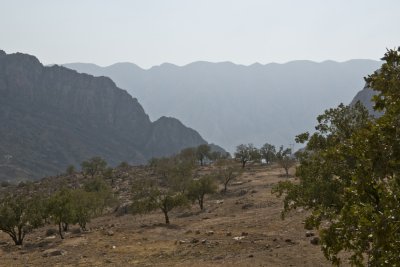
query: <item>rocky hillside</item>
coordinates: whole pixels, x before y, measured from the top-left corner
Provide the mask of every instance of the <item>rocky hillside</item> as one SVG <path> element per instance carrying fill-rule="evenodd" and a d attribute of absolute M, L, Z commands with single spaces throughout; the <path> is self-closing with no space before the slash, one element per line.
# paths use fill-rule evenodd
<path fill-rule="evenodd" d="M 375 111 L 373 107 L 373 102 L 371 101 L 372 97 L 376 94 L 375 91 L 370 88 L 365 86 L 361 91 L 359 91 L 353 99 L 351 103 L 351 105 L 353 105 L 357 102 L 359 101 L 366 107 L 370 114 L 374 116 L 374 117 L 378 117 L 383 114 L 380 112 Z"/>
<path fill-rule="evenodd" d="M 228 62 L 217 63 L 203 62 L 195 62 L 181 67 L 171 64 L 163 64 L 146 70 L 130 63 L 119 63 L 106 67 L 100 67 L 93 64 L 70 64 L 64 65 L 83 73 L 89 73 L 96 76 L 109 76 L 119 86 L 138 98 L 151 118 L 158 118 L 163 115 L 175 117 L 185 124 L 199 131 L 204 138 L 220 145 L 232 152 L 237 144 L 253 142 L 258 147 L 268 142 L 278 146 L 293 143 L 295 135 L 305 131 L 313 131 L 315 123 L 315 118 L 327 108 L 336 106 L 341 102 L 348 103 L 364 83 L 363 77 L 371 73 L 381 65 L 380 61 L 366 60 L 352 60 L 345 62 L 324 61 L 320 63 L 309 61 L 294 61 L 283 64 L 255 64 L 248 66 L 238 65 Z"/>
<path fill-rule="evenodd" d="M 44 67 L 34 56 L 19 53 L 7 54 L 0 49 L 0 180 L 36 178 L 61 172 L 70 164 L 78 166 L 81 161 L 94 156 L 104 157 L 112 166 L 124 161 L 134 164 L 145 163 L 149 158 L 172 154 L 186 147 L 196 146 L 207 142 L 195 131 L 186 127 L 176 119 L 164 117 L 155 122 L 151 122 L 141 105 L 125 91 L 118 88 L 111 79 L 104 77 L 95 77 L 59 66 Z"/>

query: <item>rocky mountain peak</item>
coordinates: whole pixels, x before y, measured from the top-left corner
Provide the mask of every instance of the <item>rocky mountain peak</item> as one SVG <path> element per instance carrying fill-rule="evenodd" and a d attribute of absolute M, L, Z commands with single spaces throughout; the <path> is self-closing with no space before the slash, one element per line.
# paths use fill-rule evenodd
<path fill-rule="evenodd" d="M 124 161 L 134 164 L 142 164 L 152 157 L 166 156 L 176 153 L 184 148 L 197 146 L 206 142 L 197 132 L 185 126 L 174 118 L 163 118 L 153 123 L 137 100 L 123 90 L 118 88 L 109 77 L 96 77 L 55 65 L 47 67 L 42 65 L 36 57 L 20 53 L 8 54 L 2 52 L 0 58 L 0 128 L 0 179 L 17 179 L 36 178 L 63 172 L 68 165 L 79 166 L 80 162 L 94 156 L 104 157 L 112 166 Z"/>

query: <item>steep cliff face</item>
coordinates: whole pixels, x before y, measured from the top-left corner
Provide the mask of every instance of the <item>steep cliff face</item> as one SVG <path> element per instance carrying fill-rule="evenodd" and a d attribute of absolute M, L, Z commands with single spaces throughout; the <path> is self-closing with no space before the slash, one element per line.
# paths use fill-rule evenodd
<path fill-rule="evenodd" d="M 38 178 L 45 175 L 51 175 L 63 171 L 70 164 L 77 166 L 82 160 L 95 156 L 101 156 L 114 165 L 122 161 L 138 164 L 143 163 L 152 156 L 163 156 L 175 153 L 183 148 L 206 143 L 196 131 L 186 127 L 175 119 L 168 118 L 152 123 L 140 104 L 125 91 L 118 88 L 111 79 L 104 77 L 95 77 L 85 74 L 79 74 L 75 71 L 59 66 L 45 67 L 33 56 L 18 53 L 8 55 L 0 49 L 0 179 L 15 179 Z"/>

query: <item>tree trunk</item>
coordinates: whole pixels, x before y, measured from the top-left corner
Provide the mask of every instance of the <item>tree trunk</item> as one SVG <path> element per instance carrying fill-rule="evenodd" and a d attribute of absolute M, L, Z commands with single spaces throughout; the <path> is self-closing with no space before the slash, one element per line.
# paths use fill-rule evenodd
<path fill-rule="evenodd" d="M 224 187 L 223 192 L 226 193 L 227 192 L 227 188 L 229 181 L 229 180 L 224 183 Z"/>
<path fill-rule="evenodd" d="M 246 162 L 246 161 L 242 161 L 242 167 L 244 170 Z"/>
<path fill-rule="evenodd" d="M 166 224 L 170 224 L 168 213 L 167 211 L 163 211 L 164 213 L 165 218 L 165 222 Z"/>
<path fill-rule="evenodd" d="M 62 223 L 60 221 L 59 226 L 59 234 L 61 239 L 64 239 L 63 233 L 61 232 L 63 232 L 62 229 L 63 231 L 62 227 Z"/>
<path fill-rule="evenodd" d="M 67 232 L 69 228 L 69 224 L 67 223 L 63 223 L 63 231 L 66 232 Z"/>
<path fill-rule="evenodd" d="M 199 204 L 201 210 L 203 210 L 204 206 L 203 205 L 204 199 L 204 195 L 200 196 L 198 200 Z"/>
<path fill-rule="evenodd" d="M 289 178 L 289 168 L 285 168 L 286 173 L 286 177 Z"/>

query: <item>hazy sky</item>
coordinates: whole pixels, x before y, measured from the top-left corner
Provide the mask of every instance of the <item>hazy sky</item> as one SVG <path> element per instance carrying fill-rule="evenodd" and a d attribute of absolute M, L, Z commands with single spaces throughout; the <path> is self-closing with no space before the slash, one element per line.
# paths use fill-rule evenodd
<path fill-rule="evenodd" d="M 230 61 L 240 64 L 279 62 L 301 59 L 320 61 L 328 59 L 342 61 L 354 58 L 366 58 L 377 59 L 382 56 L 386 49 L 400 45 L 400 0 L 277 0 L 273 1 L 263 0 L 117 0 L 0 0 L 0 48 L 9 53 L 19 51 L 36 55 L 43 63 L 91 62 L 101 65 L 108 65 L 117 62 L 126 61 L 133 62 L 145 68 L 165 62 L 169 62 L 182 65 L 199 60 L 214 61 Z"/>

